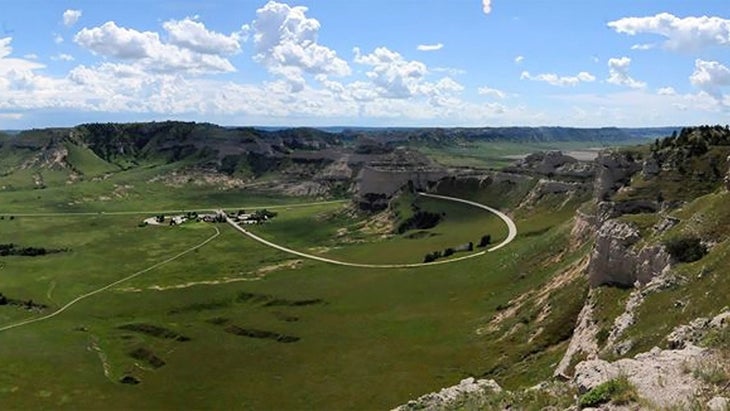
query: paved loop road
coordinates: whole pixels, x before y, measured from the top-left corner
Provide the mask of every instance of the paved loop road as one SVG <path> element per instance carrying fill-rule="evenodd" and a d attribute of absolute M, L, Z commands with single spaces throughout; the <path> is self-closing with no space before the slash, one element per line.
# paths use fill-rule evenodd
<path fill-rule="evenodd" d="M 422 196 L 464 203 L 492 212 L 502 219 L 508 226 L 508 236 L 504 241 L 487 250 L 456 258 L 425 263 L 399 264 L 367 264 L 346 262 L 304 253 L 281 246 L 258 236 L 244 229 L 227 217 L 227 222 L 236 229 L 244 234 L 261 243 L 282 251 L 305 258 L 332 264 L 354 267 L 387 269 L 402 268 L 413 268 L 452 263 L 484 255 L 487 252 L 492 252 L 505 246 L 511 242 L 517 234 L 517 230 L 513 221 L 506 215 L 500 211 L 482 204 L 467 200 L 451 197 L 425 193 L 418 193 Z M 0 332 L 47 320 L 59 315 L 81 301 L 114 287 L 177 259 L 207 244 L 220 235 L 219 229 L 213 225 L 215 233 L 204 241 L 173 256 L 123 278 L 75 298 L 52 313 L 5 326 L 0 326 Z M 98 215 L 98 213 L 40 213 L 36 214 L 15 214 L 21 216 L 47 217 L 56 216 L 83 215 Z M 343 201 L 272 206 L 268 208 L 277 208 L 292 207 L 328 203 L 334 203 Z M 130 212 L 110 212 L 109 215 L 135 214 L 146 213 L 138 211 Z"/>
<path fill-rule="evenodd" d="M 243 228 L 231 219 L 226 216 L 226 220 L 232 227 L 251 238 L 263 244 L 281 251 L 301 257 L 326 263 L 344 266 L 364 268 L 389 269 L 402 268 L 413 268 L 452 263 L 485 255 L 486 252 L 491 252 L 499 249 L 510 243 L 517 236 L 517 228 L 513 221 L 505 214 L 500 211 L 488 206 L 472 201 L 446 196 L 424 193 L 417 193 L 422 196 L 464 203 L 470 205 L 487 210 L 495 214 L 505 222 L 508 228 L 508 235 L 504 241 L 487 250 L 456 258 L 425 263 L 395 264 L 377 264 L 355 263 L 337 260 L 305 253 L 287 248 L 267 240 Z"/>

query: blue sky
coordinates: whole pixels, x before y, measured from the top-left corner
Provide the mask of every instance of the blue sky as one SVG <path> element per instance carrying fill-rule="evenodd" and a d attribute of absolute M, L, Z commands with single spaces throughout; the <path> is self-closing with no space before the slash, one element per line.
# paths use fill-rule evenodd
<path fill-rule="evenodd" d="M 387 126 L 499 126 L 512 125 L 615 126 L 651 126 L 730 122 L 730 11 L 725 0 L 603 1 L 567 0 L 341 0 L 262 1 L 240 0 L 87 0 L 0 0 L 0 129 L 72 125 L 92 121 L 141 121 L 170 119 L 208 121 L 226 125 L 315 126 L 338 125 Z"/>

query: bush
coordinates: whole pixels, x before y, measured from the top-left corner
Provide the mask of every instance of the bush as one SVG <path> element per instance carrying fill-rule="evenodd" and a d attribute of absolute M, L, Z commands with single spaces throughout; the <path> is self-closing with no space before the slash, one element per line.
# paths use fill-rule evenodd
<path fill-rule="evenodd" d="M 423 211 L 417 211 L 414 215 L 401 223 L 397 228 L 397 233 L 402 234 L 413 229 L 429 229 L 438 225 L 442 218 L 440 214 Z"/>
<path fill-rule="evenodd" d="M 441 257 L 441 252 L 439 251 L 435 251 L 431 253 L 425 255 L 424 260 L 423 262 L 426 263 L 432 262 L 437 260 L 437 259 Z"/>
<path fill-rule="evenodd" d="M 488 246 L 491 242 L 491 235 L 487 234 L 481 237 L 480 241 L 477 246 L 478 248 L 482 248 Z"/>
<path fill-rule="evenodd" d="M 591 407 L 609 402 L 609 401 L 617 405 L 624 405 L 638 400 L 638 395 L 635 388 L 625 376 L 623 376 L 605 382 L 597 386 L 582 396 L 579 401 L 580 407 Z"/>
<path fill-rule="evenodd" d="M 699 238 L 692 236 L 686 236 L 684 237 L 675 237 L 664 242 L 664 245 L 672 258 L 679 262 L 685 262 L 685 263 L 697 261 L 704 257 L 708 251 Z"/>

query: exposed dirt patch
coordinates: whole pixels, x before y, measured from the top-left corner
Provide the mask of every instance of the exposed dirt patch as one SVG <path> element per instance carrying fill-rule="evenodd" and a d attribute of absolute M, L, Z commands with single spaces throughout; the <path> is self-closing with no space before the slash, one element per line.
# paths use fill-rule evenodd
<path fill-rule="evenodd" d="M 101 348 L 99 344 L 99 340 L 97 336 L 91 335 L 89 344 L 88 349 L 92 351 L 96 352 L 101 362 L 103 371 L 105 377 L 111 380 L 111 367 L 106 354 Z"/>
<path fill-rule="evenodd" d="M 533 301 L 536 306 L 544 307 L 538 318 L 538 324 L 548 316 L 550 312 L 548 301 L 551 294 L 568 285 L 586 270 L 590 257 L 586 256 L 557 275 L 553 277 L 550 281 L 540 288 L 538 292 L 532 291 L 525 293 L 510 301 L 502 310 L 495 314 L 487 325 L 478 329 L 477 334 L 497 331 L 506 320 L 515 317 L 525 305 L 529 301 Z"/>
<path fill-rule="evenodd" d="M 182 187 L 191 184 L 197 186 L 213 186 L 223 190 L 245 187 L 247 180 L 229 176 L 212 169 L 187 168 L 189 169 L 178 170 L 165 174 L 159 175 L 147 181 L 153 183 L 158 182 L 170 187 Z"/>
<path fill-rule="evenodd" d="M 298 269 L 303 264 L 303 260 L 298 259 L 296 260 L 291 260 L 280 263 L 279 264 L 271 265 L 260 268 L 255 272 L 261 276 L 272 272 L 287 269 Z"/>

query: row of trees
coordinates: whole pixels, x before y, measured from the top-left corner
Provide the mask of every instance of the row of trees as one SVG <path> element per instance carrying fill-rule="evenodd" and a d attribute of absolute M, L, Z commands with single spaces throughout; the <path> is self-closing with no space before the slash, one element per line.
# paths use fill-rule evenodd
<path fill-rule="evenodd" d="M 47 308 L 47 305 L 35 303 L 32 299 L 26 300 L 19 300 L 11 299 L 0 293 L 0 306 L 11 305 L 17 306 L 21 306 L 28 310 L 37 309 L 43 309 Z"/>
<path fill-rule="evenodd" d="M 12 255 L 23 256 L 30 256 L 28 257 L 40 256 L 52 253 L 56 253 L 61 252 L 67 250 L 49 249 L 38 247 L 20 247 L 15 244 L 11 243 L 5 244 L 0 244 L 0 256 L 8 256 Z"/>
<path fill-rule="evenodd" d="M 473 242 L 471 242 L 455 247 L 451 247 L 447 248 L 442 251 L 436 251 L 426 254 L 423 261 L 425 263 L 433 262 L 443 257 L 448 257 L 452 255 L 457 252 L 464 251 L 473 251 L 475 247 Z M 479 242 L 476 247 L 481 248 L 488 246 L 491 242 L 491 235 L 487 234 L 482 236 Z"/>

